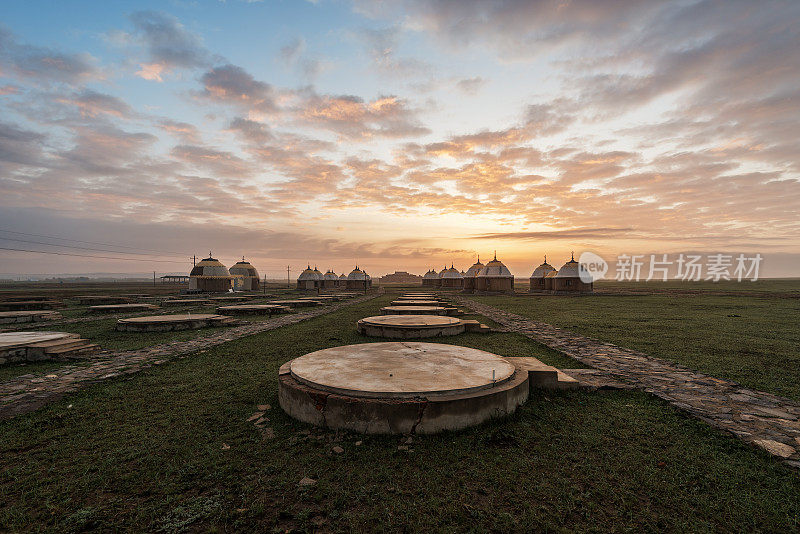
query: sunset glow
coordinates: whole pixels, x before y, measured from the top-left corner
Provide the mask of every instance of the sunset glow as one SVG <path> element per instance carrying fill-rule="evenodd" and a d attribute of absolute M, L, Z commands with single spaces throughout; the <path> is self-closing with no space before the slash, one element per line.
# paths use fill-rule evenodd
<path fill-rule="evenodd" d="M 695 252 L 764 254 L 763 276 L 800 276 L 800 32 L 800 3 L 697 0 L 673 2 L 517 1 L 228 2 L 6 2 L 0 9 L 0 225 L 3 248 L 66 252 L 24 233 L 162 252 L 154 263 L 4 251 L 2 273 L 183 272 L 191 267 L 190 256 L 212 253 L 228 265 L 244 255 L 267 277 L 285 277 L 287 264 L 297 273 L 308 263 L 342 274 L 357 264 L 376 276 L 398 269 L 418 273 L 447 264 L 463 269 L 495 251 L 516 276 L 527 277 L 545 254 L 557 268 L 575 251 L 590 250 L 604 255 Z"/>

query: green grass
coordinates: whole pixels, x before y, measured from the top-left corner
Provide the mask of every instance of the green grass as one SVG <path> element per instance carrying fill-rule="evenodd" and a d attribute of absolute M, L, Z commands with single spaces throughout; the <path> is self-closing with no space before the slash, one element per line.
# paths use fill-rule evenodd
<path fill-rule="evenodd" d="M 82 390 L 35 413 L 0 424 L 0 530 L 101 531 L 284 531 L 289 530 L 454 532 L 566 530 L 595 531 L 790 531 L 800 529 L 800 476 L 763 453 L 686 416 L 653 397 L 634 392 L 574 392 L 537 394 L 513 416 L 461 432 L 415 437 L 409 451 L 399 451 L 400 437 L 365 436 L 317 430 L 288 418 L 277 405 L 277 370 L 281 363 L 310 351 L 337 345 L 372 341 L 354 332 L 355 320 L 378 311 L 385 297 L 329 315 L 218 346 L 203 353 Z M 510 355 L 536 355 L 551 363 L 561 357 L 518 335 L 500 334 L 449 337 L 453 342 Z M 273 405 L 267 414 L 275 437 L 265 439 L 247 418 L 264 402 Z M 319 481 L 315 487 L 301 490 L 296 483 L 306 475 Z M 335 444 L 345 448 L 340 456 L 331 451 Z"/>
<path fill-rule="evenodd" d="M 543 322 L 679 363 L 714 376 L 731 379 L 751 388 L 768 391 L 800 400 L 800 323 L 800 299 L 779 296 L 752 296 L 744 293 L 737 296 L 661 294 L 627 295 L 595 295 L 579 297 L 551 296 L 520 297 L 476 296 L 475 300 Z M 782 291 L 800 286 L 798 280 L 790 287 L 783 281 L 775 281 Z"/>

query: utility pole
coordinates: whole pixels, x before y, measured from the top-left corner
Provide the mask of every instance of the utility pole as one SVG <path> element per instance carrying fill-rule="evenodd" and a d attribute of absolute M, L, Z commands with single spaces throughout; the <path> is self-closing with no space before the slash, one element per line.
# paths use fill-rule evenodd
<path fill-rule="evenodd" d="M 196 255 L 193 255 L 192 260 L 193 258 L 193 267 L 196 266 Z"/>
<path fill-rule="evenodd" d="M 153 275 L 153 282 L 155 288 L 156 285 L 156 273 L 154 270 Z"/>
<path fill-rule="evenodd" d="M 287 287 L 291 288 L 290 275 L 290 267 L 291 266 L 287 265 Z"/>

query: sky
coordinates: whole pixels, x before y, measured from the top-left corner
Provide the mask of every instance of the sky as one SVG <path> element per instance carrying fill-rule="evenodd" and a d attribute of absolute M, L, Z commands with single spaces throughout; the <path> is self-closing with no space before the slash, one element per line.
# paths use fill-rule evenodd
<path fill-rule="evenodd" d="M 188 257 L 213 255 L 229 265 L 244 256 L 269 277 L 310 265 L 347 273 L 357 264 L 375 276 L 400 269 L 417 273 L 453 263 L 462 270 L 495 253 L 517 276 L 526 277 L 545 255 L 556 268 L 576 253 L 589 250 L 611 259 L 621 254 L 738 253 L 763 254 L 762 276 L 800 276 L 800 2 L 715 0 L 661 2 L 610 0 L 472 1 L 200 1 L 72 2 L 27 0 L 0 4 L 0 277 L 7 273 L 184 272 L 192 265 Z"/>

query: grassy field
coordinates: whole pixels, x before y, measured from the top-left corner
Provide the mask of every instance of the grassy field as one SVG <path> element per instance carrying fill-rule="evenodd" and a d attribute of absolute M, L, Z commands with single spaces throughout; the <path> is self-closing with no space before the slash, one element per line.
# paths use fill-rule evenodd
<path fill-rule="evenodd" d="M 310 351 L 337 345 L 373 341 L 354 332 L 355 320 L 376 313 L 386 297 L 326 316 L 218 346 L 203 353 L 85 389 L 28 416 L 0 423 L 0 530 L 103 531 L 121 529 L 135 531 L 377 531 L 470 532 L 552 530 L 612 531 L 790 531 L 800 529 L 800 476 L 763 453 L 686 416 L 666 404 L 643 393 L 616 391 L 537 394 L 513 416 L 462 432 L 412 438 L 367 436 L 322 431 L 291 420 L 277 407 L 277 370 L 281 363 Z M 446 340 L 510 356 L 534 355 L 548 363 L 570 368 L 575 363 L 517 334 L 460 335 Z M 268 431 L 263 432 L 246 420 L 262 404 L 270 404 Z M 303 476 L 319 481 L 310 488 L 297 487 Z"/>
<path fill-rule="evenodd" d="M 765 280 L 758 289 L 759 294 L 753 295 L 744 290 L 739 295 L 695 294 L 649 294 L 637 295 L 606 293 L 580 297 L 550 296 L 475 296 L 476 300 L 540 321 L 546 322 L 589 336 L 680 363 L 714 376 L 732 379 L 748 387 L 768 391 L 800 400 L 800 298 L 786 297 L 787 293 L 795 292 L 800 297 L 800 280 L 790 284 L 786 281 L 774 281 L 774 288 Z"/>

